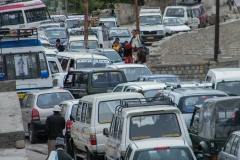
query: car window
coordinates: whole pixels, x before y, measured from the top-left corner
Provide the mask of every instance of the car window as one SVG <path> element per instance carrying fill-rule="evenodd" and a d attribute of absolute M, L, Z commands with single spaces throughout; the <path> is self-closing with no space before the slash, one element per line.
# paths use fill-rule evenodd
<path fill-rule="evenodd" d="M 73 73 L 68 73 L 68 74 L 65 80 L 64 86 L 71 86 L 72 81 L 73 77 Z"/>
<path fill-rule="evenodd" d="M 129 88 L 127 88 L 125 92 L 130 92 L 131 90 L 130 86 Z"/>
<path fill-rule="evenodd" d="M 237 148 L 237 146 L 239 142 L 240 137 L 238 136 L 236 136 L 232 144 L 232 146 L 230 152 L 231 155 L 235 155 Z"/>
<path fill-rule="evenodd" d="M 65 119 L 65 115 L 67 110 L 68 105 L 67 104 L 63 104 L 61 107 L 61 114 Z"/>
<path fill-rule="evenodd" d="M 31 103 L 33 98 L 33 96 L 34 95 L 30 94 L 29 95 L 26 102 L 25 108 L 30 108 L 31 107 Z"/>
<path fill-rule="evenodd" d="M 82 105 L 82 102 L 79 102 L 77 111 L 76 116 L 76 121 L 81 121 Z"/>
<path fill-rule="evenodd" d="M 144 75 L 148 75 L 152 73 L 145 67 L 135 67 L 137 68 L 133 67 L 128 67 L 130 68 L 119 68 L 124 71 L 125 75 L 126 75 L 127 81 L 136 81 L 139 76 Z"/>
<path fill-rule="evenodd" d="M 110 132 L 109 136 L 113 137 L 114 133 L 115 124 L 116 120 L 116 117 L 112 117 L 112 121 L 111 119 L 112 122 L 110 127 L 110 131 L 109 134 Z"/>
<path fill-rule="evenodd" d="M 134 87 L 133 89 L 132 87 L 131 92 L 137 92 L 137 91 Z"/>
<path fill-rule="evenodd" d="M 43 109 L 52 108 L 55 106 L 53 105 L 58 105 L 63 101 L 69 100 L 73 99 L 73 98 L 69 92 L 54 92 L 52 93 L 40 94 L 37 99 L 37 105 L 38 107 Z"/>
<path fill-rule="evenodd" d="M 119 86 L 114 90 L 112 91 L 114 92 L 122 92 L 123 86 Z"/>
<path fill-rule="evenodd" d="M 151 115 L 139 116 L 135 116 L 131 117 L 129 132 L 129 139 L 132 140 L 136 140 L 152 138 L 163 137 L 180 137 L 181 135 L 181 131 L 179 125 L 179 123 L 175 114 L 169 113 L 167 114 L 159 114 Z"/>
<path fill-rule="evenodd" d="M 76 118 L 77 111 L 78 105 L 79 104 L 74 104 L 72 107 L 71 115 L 75 120 Z"/>
<path fill-rule="evenodd" d="M 231 147 L 234 140 L 235 136 L 233 133 L 228 140 L 224 148 L 224 152 L 231 154 L 230 153 Z"/>
<path fill-rule="evenodd" d="M 85 123 L 86 117 L 87 103 L 83 103 L 82 108 L 81 118 L 81 122 Z"/>
<path fill-rule="evenodd" d="M 21 103 L 21 107 L 24 108 L 25 108 L 25 106 L 28 96 L 28 94 L 26 94 L 23 99 Z"/>
<path fill-rule="evenodd" d="M 59 73 L 59 69 L 57 63 L 54 61 L 48 61 L 49 66 L 52 74 Z"/>
<path fill-rule="evenodd" d="M 92 110 L 92 104 L 88 104 L 86 116 L 86 122 L 87 124 L 91 124 L 91 120 Z"/>

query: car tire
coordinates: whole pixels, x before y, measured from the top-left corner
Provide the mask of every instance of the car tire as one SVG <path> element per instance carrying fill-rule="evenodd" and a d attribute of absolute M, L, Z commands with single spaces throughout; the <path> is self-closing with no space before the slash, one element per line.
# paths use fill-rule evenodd
<path fill-rule="evenodd" d="M 87 160 L 95 160 L 94 156 L 93 156 L 89 150 L 87 148 Z"/>
<path fill-rule="evenodd" d="M 31 144 L 32 144 L 36 143 L 37 139 L 37 137 L 34 133 L 34 131 L 31 125 L 29 127 L 29 140 Z"/>

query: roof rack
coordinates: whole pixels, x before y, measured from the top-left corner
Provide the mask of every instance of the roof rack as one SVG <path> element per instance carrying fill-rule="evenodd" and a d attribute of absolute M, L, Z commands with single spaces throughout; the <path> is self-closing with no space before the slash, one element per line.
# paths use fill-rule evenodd
<path fill-rule="evenodd" d="M 39 45 L 38 36 L 37 28 L 20 28 L 11 30 L 8 28 L 1 28 L 0 31 L 0 44 L 1 48 L 6 48 L 20 46 L 32 46 Z M 8 39 L 12 40 L 16 39 L 17 43 L 8 41 L 1 41 L 4 39 Z M 29 43 L 27 43 L 20 40 L 26 39 L 27 38 L 31 38 L 31 42 L 30 40 Z"/>
<path fill-rule="evenodd" d="M 64 21 L 57 17 L 56 18 L 52 18 L 47 20 L 45 20 L 41 22 L 40 21 L 40 26 L 41 24 L 45 24 L 58 23 L 63 23 Z"/>
<path fill-rule="evenodd" d="M 174 105 L 174 104 L 171 99 L 171 98 L 165 96 L 161 96 L 159 97 L 144 98 L 134 99 L 126 100 L 122 100 L 120 101 L 120 105 L 118 105 L 115 109 L 115 114 L 122 115 L 122 111 L 124 108 L 139 107 L 149 106 L 160 105 Z"/>
<path fill-rule="evenodd" d="M 74 28 L 76 29 L 72 29 L 69 34 L 71 36 L 75 36 L 84 35 L 84 29 L 80 28 Z M 97 37 L 98 37 L 97 34 L 98 35 L 96 30 L 91 30 L 89 27 L 88 34 L 89 35 L 95 35 Z"/>
<path fill-rule="evenodd" d="M 206 88 L 210 88 L 212 87 L 212 83 L 208 82 L 203 81 L 205 82 L 191 81 L 188 81 L 184 82 L 175 82 L 177 83 L 173 82 L 166 82 L 165 85 L 166 83 L 166 87 L 165 89 L 169 88 L 173 90 L 173 89 L 182 88 L 186 88 L 199 87 Z"/>

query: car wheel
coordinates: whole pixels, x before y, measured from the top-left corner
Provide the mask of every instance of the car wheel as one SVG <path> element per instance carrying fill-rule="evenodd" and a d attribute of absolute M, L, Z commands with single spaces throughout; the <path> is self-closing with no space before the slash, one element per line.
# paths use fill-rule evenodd
<path fill-rule="evenodd" d="M 89 150 L 87 148 L 87 160 L 95 160 L 95 159 Z"/>
<path fill-rule="evenodd" d="M 29 140 L 31 144 L 32 144 L 36 143 L 37 139 L 37 136 L 35 135 L 33 130 L 31 126 L 29 128 Z"/>

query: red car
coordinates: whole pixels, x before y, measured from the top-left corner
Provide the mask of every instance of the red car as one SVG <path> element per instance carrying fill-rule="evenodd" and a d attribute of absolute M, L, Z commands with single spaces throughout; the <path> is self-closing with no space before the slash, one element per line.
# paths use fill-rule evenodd
<path fill-rule="evenodd" d="M 193 9 L 195 13 L 196 17 L 198 17 L 200 21 L 200 25 L 199 28 L 204 27 L 208 24 L 208 15 L 205 7 L 204 4 L 200 3 L 197 4 L 191 7 Z"/>

